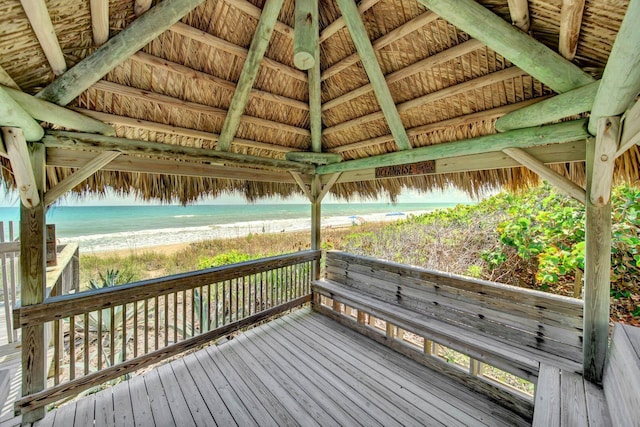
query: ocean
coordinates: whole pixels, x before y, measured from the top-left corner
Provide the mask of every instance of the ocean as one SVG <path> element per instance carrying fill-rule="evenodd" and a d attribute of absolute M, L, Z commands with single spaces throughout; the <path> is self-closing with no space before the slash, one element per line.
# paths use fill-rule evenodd
<path fill-rule="evenodd" d="M 242 237 L 252 233 L 269 233 L 297 231 L 310 229 L 310 204 L 277 204 L 207 205 L 178 206 L 174 205 L 68 207 L 64 206 L 54 206 L 47 212 L 47 223 L 55 223 L 58 242 L 62 244 L 73 241 L 79 243 L 83 252 L 98 252 L 111 250 L 136 249 L 160 245 L 182 243 L 219 238 Z M 406 218 L 410 215 L 453 206 L 458 203 L 439 202 L 435 203 L 404 203 L 394 204 L 382 203 L 324 204 L 322 208 L 322 227 L 341 227 L 367 222 L 390 221 Z M 0 207 L 0 221 L 19 221 L 19 208 Z"/>

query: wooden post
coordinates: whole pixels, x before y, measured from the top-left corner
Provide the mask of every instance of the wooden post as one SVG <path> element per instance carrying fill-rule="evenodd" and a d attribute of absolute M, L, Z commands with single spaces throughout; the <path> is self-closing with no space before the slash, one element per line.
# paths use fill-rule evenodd
<path fill-rule="evenodd" d="M 45 247 L 45 206 L 42 202 L 31 208 L 21 204 L 20 238 L 21 246 L 20 258 L 22 287 L 21 292 L 21 306 L 27 306 L 41 303 L 44 297 L 46 284 Z M 45 366 L 46 354 L 44 325 L 22 327 L 22 396 L 38 392 L 44 389 L 46 380 L 46 371 Z M 30 148 L 30 157 L 40 197 L 42 200 L 45 182 L 45 146 L 40 143 L 34 143 Z M 45 412 L 43 407 L 23 414 L 23 423 L 30 423 L 42 418 Z"/>
<path fill-rule="evenodd" d="M 319 36 L 318 15 L 318 0 L 295 0 L 295 7 L 294 47 L 294 64 L 298 69 L 305 70 L 311 69 L 317 60 L 316 51 Z"/>
<path fill-rule="evenodd" d="M 312 179 L 311 194 L 313 200 L 311 206 L 311 250 L 321 250 L 321 200 L 319 196 L 322 190 L 320 176 L 315 174 Z M 313 263 L 313 270 L 312 274 L 313 280 L 319 280 L 321 267 L 320 260 L 318 260 Z"/>
<path fill-rule="evenodd" d="M 595 383 L 601 383 L 602 379 L 608 341 L 609 323 L 611 249 L 611 206 L 610 201 L 601 207 L 595 206 L 587 196 L 586 201 L 586 235 L 584 309 L 584 340 L 583 345 L 584 363 L 584 378 Z M 594 158 L 596 151 L 596 139 L 590 138 L 587 142 L 586 160 L 587 194 L 590 194 L 593 183 Z"/>

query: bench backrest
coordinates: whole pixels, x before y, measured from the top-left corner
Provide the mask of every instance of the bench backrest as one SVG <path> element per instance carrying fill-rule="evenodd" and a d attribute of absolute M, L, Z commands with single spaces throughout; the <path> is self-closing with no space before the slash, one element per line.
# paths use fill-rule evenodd
<path fill-rule="evenodd" d="M 603 377 L 603 388 L 613 425 L 620 426 L 638 425 L 640 419 L 640 328 L 624 324 L 616 323 L 614 328 Z"/>
<path fill-rule="evenodd" d="M 326 258 L 326 278 L 343 284 L 366 294 L 388 302 L 392 302 L 449 323 L 475 331 L 480 331 L 506 343 L 534 348 L 577 362 L 582 362 L 583 312 L 583 302 L 579 300 L 487 281 L 483 281 L 396 263 L 334 251 L 329 251 Z"/>

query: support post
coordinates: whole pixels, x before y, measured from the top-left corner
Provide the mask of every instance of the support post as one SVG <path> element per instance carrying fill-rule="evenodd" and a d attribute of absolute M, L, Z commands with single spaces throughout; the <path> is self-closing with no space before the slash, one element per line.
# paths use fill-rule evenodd
<path fill-rule="evenodd" d="M 322 189 L 320 175 L 314 175 L 312 179 L 311 191 L 312 199 L 313 199 L 311 207 L 311 250 L 320 250 L 321 246 L 321 198 L 319 197 Z M 321 267 L 320 260 L 316 260 L 313 265 L 313 270 L 312 274 L 313 280 L 319 280 Z"/>
<path fill-rule="evenodd" d="M 42 303 L 45 294 L 46 282 L 45 246 L 45 206 L 43 202 L 31 208 L 21 204 L 20 238 L 21 250 L 20 254 L 21 276 L 21 305 L 26 306 Z M 38 392 L 44 389 L 46 380 L 46 354 L 44 325 L 40 325 L 22 328 L 22 396 Z M 40 143 L 33 143 L 30 148 L 30 157 L 40 198 L 42 201 L 45 182 L 45 146 Z M 44 407 L 24 413 L 22 421 L 24 424 L 33 422 L 44 417 Z"/>
<path fill-rule="evenodd" d="M 611 205 L 610 201 L 600 207 L 593 204 L 590 197 L 586 197 L 586 234 L 584 312 L 584 327 L 583 357 L 584 378 L 595 383 L 601 383 L 608 343 L 610 290 L 611 242 Z M 587 140 L 586 163 L 587 194 L 590 194 L 594 183 L 594 161 L 596 150 L 596 141 L 593 137 Z"/>
<path fill-rule="evenodd" d="M 307 70 L 313 67 L 317 59 L 316 53 L 319 35 L 318 16 L 318 0 L 296 0 L 295 5 L 294 49 L 294 65 L 301 70 Z"/>

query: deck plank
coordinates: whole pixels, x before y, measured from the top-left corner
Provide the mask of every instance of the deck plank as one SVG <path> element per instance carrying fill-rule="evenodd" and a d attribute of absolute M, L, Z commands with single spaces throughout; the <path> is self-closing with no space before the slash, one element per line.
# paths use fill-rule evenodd
<path fill-rule="evenodd" d="M 170 364 L 166 364 L 158 367 L 157 369 L 168 403 L 170 409 L 174 420 L 181 426 L 196 426 L 196 424 L 183 394 L 180 388 L 176 377 Z M 158 424 L 157 419 L 155 424 Z"/>
<path fill-rule="evenodd" d="M 74 423 L 74 427 L 85 427 L 89 425 L 92 425 L 95 418 L 95 393 L 77 401 L 76 410 Z"/>
<path fill-rule="evenodd" d="M 153 370 L 148 372 L 143 376 L 148 394 L 151 411 L 155 425 L 171 426 L 175 426 L 176 422 L 173 417 L 166 395 L 159 376 L 158 369 Z"/>
<path fill-rule="evenodd" d="M 114 412 L 112 390 L 110 387 L 97 393 L 95 397 L 95 427 L 109 427 L 114 425 Z"/>
<path fill-rule="evenodd" d="M 433 401 L 440 401 L 440 407 L 449 407 L 448 402 L 452 405 L 454 410 L 463 410 L 472 415 L 480 421 L 493 425 L 511 426 L 516 425 L 529 425 L 530 423 L 520 417 L 516 417 L 510 410 L 497 405 L 488 398 L 473 391 L 463 384 L 431 370 L 403 356 L 399 357 L 398 353 L 391 349 L 380 345 L 369 339 L 358 339 L 362 336 L 357 332 L 338 324 L 325 316 L 320 315 L 304 316 L 303 312 L 293 314 L 290 320 L 296 319 L 300 326 L 306 326 L 306 322 L 314 322 L 321 325 L 321 328 L 330 328 L 332 341 L 346 345 L 356 341 L 364 348 L 370 359 L 376 362 L 398 378 L 403 380 L 403 385 L 408 381 L 430 392 L 435 397 Z"/>
<path fill-rule="evenodd" d="M 75 417 L 76 407 L 76 402 L 72 402 L 62 406 L 56 410 L 57 412 L 53 425 L 55 427 L 66 427 L 73 426 Z"/>
<path fill-rule="evenodd" d="M 203 397 L 200 393 L 193 379 L 189 373 L 189 369 L 182 358 L 171 363 L 171 365 L 179 385 L 196 425 L 201 426 L 212 426 L 216 423 Z"/>
<path fill-rule="evenodd" d="M 134 424 L 133 410 L 130 393 L 128 382 L 126 381 L 118 384 L 112 388 L 114 407 L 114 411 L 115 427 L 127 427 Z"/>
<path fill-rule="evenodd" d="M 128 381 L 128 382 L 132 405 L 134 422 L 136 427 L 153 427 L 154 423 L 149 398 L 144 379 L 142 376 L 137 376 Z"/>

